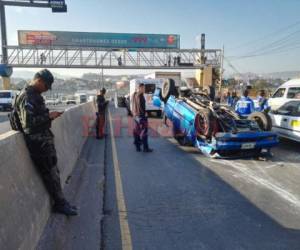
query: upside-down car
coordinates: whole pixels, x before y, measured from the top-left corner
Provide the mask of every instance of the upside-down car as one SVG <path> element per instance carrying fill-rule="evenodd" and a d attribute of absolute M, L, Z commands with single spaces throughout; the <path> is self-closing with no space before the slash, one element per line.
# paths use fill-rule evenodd
<path fill-rule="evenodd" d="M 164 82 L 162 89 L 157 89 L 153 98 L 154 105 L 160 106 L 164 105 L 164 118 L 172 122 L 174 136 L 181 145 L 190 145 L 199 148 L 201 152 L 211 157 L 220 158 L 247 156 L 258 156 L 264 153 L 269 153 L 271 148 L 278 144 L 277 134 L 268 131 L 271 127 L 269 123 L 270 119 L 266 113 L 256 113 L 249 119 L 242 119 L 234 112 L 227 107 L 211 101 L 205 93 L 189 89 L 177 88 L 173 80 L 169 79 Z"/>

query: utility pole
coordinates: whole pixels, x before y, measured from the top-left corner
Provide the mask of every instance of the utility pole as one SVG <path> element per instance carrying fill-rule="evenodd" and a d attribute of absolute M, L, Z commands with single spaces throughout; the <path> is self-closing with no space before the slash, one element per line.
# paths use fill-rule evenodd
<path fill-rule="evenodd" d="M 7 43 L 7 35 L 6 24 L 5 7 L 1 0 L 0 5 L 0 11 L 1 29 L 1 35 L 2 53 L 2 62 L 0 63 L 7 64 L 8 60 L 7 47 L 6 49 Z"/>
<path fill-rule="evenodd" d="M 101 78 L 102 82 L 102 88 L 104 88 L 104 71 L 103 73 L 104 70 L 102 66 L 102 80 Z"/>
<path fill-rule="evenodd" d="M 12 68 L 7 64 L 9 64 L 7 48 L 7 32 L 6 25 L 5 6 L 33 7 L 44 8 L 51 8 L 53 12 L 67 12 L 67 5 L 65 4 L 65 0 L 13 0 L 15 1 L 9 0 L 0 0 L 0 16 L 1 26 L 0 24 L 1 32 L 1 41 L 2 55 L 2 59 L 0 63 L 0 76 L 2 76 L 3 82 L 3 89 L 10 89 L 10 77 L 12 73 Z"/>
<path fill-rule="evenodd" d="M 220 74 L 220 78 L 219 91 L 221 95 L 222 93 L 221 94 L 222 84 L 223 79 L 224 65 L 224 45 L 223 45 L 221 57 L 221 61 Z"/>
<path fill-rule="evenodd" d="M 200 61 L 201 65 L 204 65 L 205 63 L 205 43 L 206 43 L 205 39 L 205 35 L 203 32 L 201 35 L 201 54 Z M 202 87 L 203 89 L 204 79 L 204 68 L 201 68 L 200 71 L 200 87 Z"/>

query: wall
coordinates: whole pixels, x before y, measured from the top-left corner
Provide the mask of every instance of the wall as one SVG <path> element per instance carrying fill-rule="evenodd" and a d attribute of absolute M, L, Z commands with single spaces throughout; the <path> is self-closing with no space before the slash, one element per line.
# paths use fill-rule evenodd
<path fill-rule="evenodd" d="M 50 204 L 49 197 L 38 174 L 31 161 L 28 151 L 24 142 L 23 135 L 13 131 L 4 134 L 0 135 L 0 189 L 0 249 L 13 250 L 17 249 L 26 250 L 33 249 L 38 241 L 50 214 Z M 95 111 L 92 102 L 72 108 L 64 113 L 62 117 L 53 122 L 52 129 L 55 136 L 55 141 L 58 158 L 58 166 L 61 172 L 61 176 L 63 184 L 72 171 L 86 139 L 83 135 L 82 116 L 92 116 Z"/>

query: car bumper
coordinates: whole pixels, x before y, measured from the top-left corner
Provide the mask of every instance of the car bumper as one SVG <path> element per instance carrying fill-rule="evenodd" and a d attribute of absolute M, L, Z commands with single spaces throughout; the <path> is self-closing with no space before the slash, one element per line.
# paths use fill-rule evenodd
<path fill-rule="evenodd" d="M 197 140 L 197 147 L 203 152 L 208 155 L 212 155 L 216 154 L 220 156 L 225 155 L 229 156 L 230 155 L 251 155 L 260 153 L 263 149 L 268 150 L 275 146 L 277 146 L 279 142 L 276 134 L 271 132 L 244 132 L 235 134 L 227 133 L 217 133 L 211 143 L 208 143 L 204 141 Z"/>
<path fill-rule="evenodd" d="M 273 131 L 278 134 L 279 137 L 281 137 L 292 140 L 299 142 L 300 142 L 300 131 L 296 130 L 285 129 L 281 128 L 273 127 L 272 130 Z"/>

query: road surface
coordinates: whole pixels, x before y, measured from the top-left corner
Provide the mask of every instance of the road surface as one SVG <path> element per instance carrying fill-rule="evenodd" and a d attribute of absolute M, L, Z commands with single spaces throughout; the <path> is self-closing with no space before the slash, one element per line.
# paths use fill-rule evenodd
<path fill-rule="evenodd" d="M 107 125 L 108 134 L 105 140 L 100 141 L 93 138 L 89 138 L 79 162 L 72 175 L 71 184 L 67 186 L 67 197 L 80 208 L 80 215 L 74 218 L 67 218 L 53 214 L 49 221 L 39 245 L 38 250 L 58 249 L 71 250 L 93 249 L 114 250 L 178 250 L 299 250 L 300 242 L 300 165 L 299 144 L 284 140 L 279 147 L 273 151 L 274 157 L 266 162 L 252 159 L 236 160 L 219 160 L 207 158 L 192 147 L 181 147 L 171 137 L 154 136 L 153 130 L 150 145 L 155 149 L 153 153 L 135 152 L 132 136 L 127 132 L 131 130 L 125 110 L 110 108 Z M 151 119 L 151 126 L 156 122 L 161 123 L 159 119 Z M 161 128 L 158 133 L 163 134 Z"/>
<path fill-rule="evenodd" d="M 128 134 L 126 127 L 128 123 L 124 110 L 110 109 L 113 120 L 111 126 L 115 128 L 109 132 L 118 133 L 118 118 L 122 117 L 123 130 L 120 136 L 109 137 L 107 145 L 107 154 L 104 232 L 103 239 L 103 248 L 108 250 L 123 249 L 181 249 L 194 250 L 205 249 L 226 249 L 230 250 L 239 249 L 267 250 L 282 249 L 299 249 L 300 243 L 300 165 L 299 144 L 286 141 L 282 142 L 281 146 L 274 150 L 274 156 L 271 161 L 245 160 L 220 160 L 210 159 L 204 156 L 195 149 L 188 147 L 181 147 L 171 138 L 154 137 L 150 139 L 150 145 L 156 150 L 150 154 L 135 152 L 131 138 Z"/>

